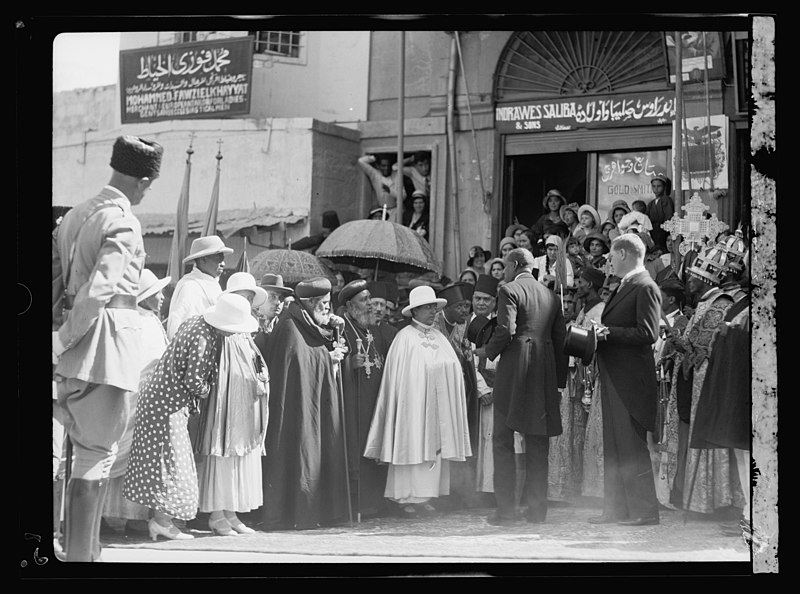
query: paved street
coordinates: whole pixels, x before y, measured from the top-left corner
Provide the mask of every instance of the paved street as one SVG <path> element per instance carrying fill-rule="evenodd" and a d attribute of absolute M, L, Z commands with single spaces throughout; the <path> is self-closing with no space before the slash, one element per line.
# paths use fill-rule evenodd
<path fill-rule="evenodd" d="M 632 527 L 588 524 L 587 518 L 600 512 L 597 502 L 584 502 L 573 505 L 555 504 L 549 510 L 546 524 L 536 525 L 524 523 L 510 527 L 495 527 L 485 521 L 490 509 L 459 510 L 429 518 L 410 519 L 390 518 L 369 519 L 358 523 L 309 531 L 279 531 L 229 537 L 213 536 L 209 530 L 191 530 L 195 540 L 152 542 L 147 535 L 127 537 L 122 534 L 104 536 L 103 561 L 107 563 L 157 564 L 161 563 L 196 564 L 416 564 L 418 573 L 439 573 L 441 564 L 457 564 L 459 572 L 470 571 L 472 567 L 484 574 L 484 564 L 655 563 L 675 562 L 690 563 L 743 563 L 739 573 L 750 573 L 750 551 L 743 538 L 723 536 L 718 525 L 725 517 L 700 517 L 673 510 L 662 511 L 660 524 L 656 526 Z M 364 566 L 338 567 L 335 573 L 358 574 Z M 296 567 L 297 572 L 307 572 L 308 565 Z M 148 572 L 147 566 L 140 566 L 136 572 Z M 230 575 L 236 575 L 238 570 L 231 568 Z"/>

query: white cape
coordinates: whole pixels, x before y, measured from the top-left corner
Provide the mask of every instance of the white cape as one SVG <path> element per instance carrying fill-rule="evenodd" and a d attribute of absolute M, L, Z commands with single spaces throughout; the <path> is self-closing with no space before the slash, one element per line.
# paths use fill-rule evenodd
<path fill-rule="evenodd" d="M 387 354 L 383 376 L 363 456 L 394 465 L 418 464 L 435 460 L 438 453 L 445 460 L 463 461 L 472 455 L 468 431 L 465 387 L 461 363 L 446 337 L 436 329 L 413 322 L 397 333 Z"/>

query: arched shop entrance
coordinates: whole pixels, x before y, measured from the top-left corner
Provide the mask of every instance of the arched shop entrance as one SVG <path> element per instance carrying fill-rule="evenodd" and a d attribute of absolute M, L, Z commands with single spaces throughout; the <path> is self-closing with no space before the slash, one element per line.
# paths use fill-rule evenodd
<path fill-rule="evenodd" d="M 507 225 L 516 219 L 530 226 L 543 212 L 542 198 L 550 188 L 557 188 L 571 202 L 594 205 L 604 220 L 614 200 L 653 199 L 648 179 L 660 172 L 671 176 L 672 123 L 675 112 L 675 93 L 669 85 L 664 35 L 660 32 L 586 32 L 518 32 L 511 37 L 499 61 L 495 85 L 496 106 L 495 127 L 499 143 L 499 171 L 502 200 L 495 213 L 493 233 L 497 243 Z"/>

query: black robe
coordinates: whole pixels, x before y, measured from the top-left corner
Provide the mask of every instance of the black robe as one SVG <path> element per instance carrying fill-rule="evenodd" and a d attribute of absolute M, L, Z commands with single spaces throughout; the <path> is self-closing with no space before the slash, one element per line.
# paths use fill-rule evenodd
<path fill-rule="evenodd" d="M 345 337 L 349 351 L 342 363 L 342 373 L 345 409 L 345 424 L 348 449 L 349 474 L 351 485 L 351 497 L 354 509 L 367 516 L 385 512 L 387 508 L 387 501 L 384 496 L 388 467 L 363 456 L 381 382 L 386 355 L 397 330 L 387 323 L 368 327 L 373 340 L 369 353 L 370 361 L 374 361 L 377 353 L 379 364 L 371 366 L 368 377 L 365 368 L 357 368 L 353 366 L 354 356 L 357 352 L 357 338 L 361 338 L 363 348 L 367 348 L 366 331 L 360 328 L 356 329 L 349 317 L 346 317 L 345 330 Z"/>
<path fill-rule="evenodd" d="M 269 419 L 265 444 L 263 521 L 265 528 L 311 528 L 348 519 L 347 481 L 341 391 L 329 351 L 332 346 L 299 303 L 293 302 L 286 307 L 268 341 L 265 357 L 270 376 Z"/>

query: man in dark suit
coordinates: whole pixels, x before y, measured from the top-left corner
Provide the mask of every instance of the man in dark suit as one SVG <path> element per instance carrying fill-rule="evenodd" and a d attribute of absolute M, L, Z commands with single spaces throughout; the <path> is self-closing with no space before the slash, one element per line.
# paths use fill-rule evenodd
<path fill-rule="evenodd" d="M 526 248 L 515 248 L 507 254 L 505 260 L 505 283 L 498 291 L 497 327 L 492 337 L 484 347 L 476 350 L 475 354 L 493 361 L 499 354 L 494 387 L 494 426 L 493 431 L 494 487 L 498 511 L 487 520 L 493 525 L 509 525 L 520 520 L 517 514 L 515 496 L 516 474 L 514 451 L 514 431 L 525 435 L 525 457 L 526 479 L 522 498 L 527 506 L 525 520 L 537 524 L 546 520 L 547 502 L 549 438 L 562 432 L 560 412 L 560 395 L 566 384 L 568 357 L 562 352 L 567 331 L 557 295 L 532 276 L 533 256 Z"/>
<path fill-rule="evenodd" d="M 592 523 L 617 523 L 636 526 L 659 524 L 659 515 L 654 476 L 647 441 L 647 431 L 654 431 L 657 406 L 657 382 L 653 360 L 653 345 L 658 338 L 661 302 L 660 290 L 644 267 L 645 245 L 636 233 L 624 233 L 613 240 L 609 256 L 612 273 L 621 279 L 620 284 L 607 303 L 601 317 L 602 327 L 598 333 L 597 357 L 600 375 L 603 419 L 604 477 L 604 502 L 602 515 L 588 519 Z"/>

